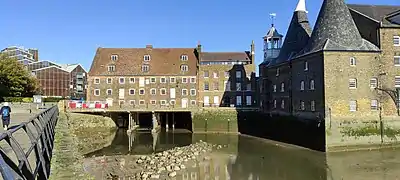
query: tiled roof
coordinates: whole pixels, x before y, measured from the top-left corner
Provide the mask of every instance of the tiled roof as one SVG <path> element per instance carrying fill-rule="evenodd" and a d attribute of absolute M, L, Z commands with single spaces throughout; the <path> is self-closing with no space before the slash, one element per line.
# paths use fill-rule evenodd
<path fill-rule="evenodd" d="M 90 69 L 88 74 L 92 76 L 97 75 L 189 75 L 191 76 L 196 75 L 196 67 L 197 58 L 194 52 L 195 48 L 154 48 L 151 46 L 146 46 L 146 48 L 98 48 Z M 181 72 L 181 64 L 187 64 L 189 68 L 187 72 Z M 148 72 L 142 72 L 142 65 L 148 64 L 150 68 Z M 115 72 L 108 72 L 108 65 L 115 65 Z M 181 55 L 188 55 L 188 61 L 181 61 Z M 151 60 L 147 62 L 144 61 L 144 56 L 150 54 Z M 118 59 L 114 61 L 111 59 L 111 55 L 117 55 Z"/>
<path fill-rule="evenodd" d="M 322 50 L 339 50 L 344 51 L 348 50 L 363 51 L 379 51 L 379 48 L 367 41 L 362 38 L 353 20 L 349 10 L 343 0 L 324 0 L 320 11 L 313 31 L 310 39 L 306 47 L 299 55 L 310 53 Z"/>
<path fill-rule="evenodd" d="M 264 38 L 281 38 L 284 36 L 282 35 L 281 35 L 273 25 L 272 26 L 267 33 Z"/>
<path fill-rule="evenodd" d="M 353 4 L 347 4 L 351 11 L 352 10 L 370 18 L 378 22 L 382 22 L 384 24 L 389 25 L 394 23 L 395 22 L 391 22 L 386 19 L 387 16 L 396 12 L 399 12 L 400 14 L 400 6 L 379 5 L 373 5 Z M 400 24 L 400 23 L 398 24 L 399 26 Z"/>
<path fill-rule="evenodd" d="M 71 72 L 77 68 L 77 67 L 82 65 L 79 64 L 60 64 L 61 68 L 65 69 L 66 71 Z"/>
<path fill-rule="evenodd" d="M 201 59 L 201 61 L 226 61 L 230 60 L 234 61 L 239 60 L 245 61 L 246 60 L 250 61 L 251 60 L 250 53 L 246 51 L 242 52 L 202 52 Z"/>

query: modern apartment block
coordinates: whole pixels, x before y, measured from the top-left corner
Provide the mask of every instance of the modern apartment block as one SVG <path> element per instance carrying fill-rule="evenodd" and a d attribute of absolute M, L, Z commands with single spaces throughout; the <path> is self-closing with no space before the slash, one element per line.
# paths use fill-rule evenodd
<path fill-rule="evenodd" d="M 106 101 L 109 106 L 152 107 L 168 106 L 185 108 L 197 105 L 197 81 L 196 72 L 198 58 L 195 53 L 194 48 L 155 48 L 151 45 L 148 45 L 144 48 L 98 48 L 89 72 L 88 85 L 88 101 Z"/>
<path fill-rule="evenodd" d="M 250 51 L 236 52 L 203 52 L 200 44 L 197 49 L 201 54 L 200 58 L 199 73 L 198 72 L 199 80 L 199 105 L 205 107 L 250 107 L 257 106 L 255 92 L 256 88 L 255 71 L 255 49 L 254 42 L 252 42 Z"/>
<path fill-rule="evenodd" d="M 282 46 L 270 46 L 280 39 L 265 41 L 265 60 L 260 66 L 262 105 L 263 112 L 274 114 L 295 116 L 304 119 L 320 119 L 325 118 L 338 120 L 351 119 L 363 117 L 371 117 L 375 119 L 379 116 L 381 107 L 383 115 L 397 115 L 396 110 L 398 106 L 400 82 L 400 44 L 400 6 L 352 5 L 346 5 L 343 0 L 324 0 L 313 31 L 310 27 L 304 0 L 300 0 L 294 13 L 284 41 Z M 279 50 L 279 55 L 268 57 L 271 47 Z"/>
<path fill-rule="evenodd" d="M 33 62 L 37 62 L 39 60 L 38 51 L 39 50 L 30 48 L 26 49 L 22 47 L 12 46 L 10 46 L 0 51 L 0 52 L 8 54 L 10 57 L 14 57 L 19 61 L 25 65 Z"/>
<path fill-rule="evenodd" d="M 256 88 L 254 74 L 255 69 L 254 60 L 254 55 L 250 52 L 235 52 L 231 53 L 209 52 L 203 52 L 200 44 L 195 48 L 153 48 L 152 45 L 148 45 L 144 48 L 98 48 L 89 72 L 88 83 L 88 101 L 105 101 L 111 106 L 117 105 L 127 107 L 157 107 L 164 106 L 184 108 L 208 106 L 250 106 L 254 104 L 253 90 Z M 252 52 L 254 52 L 254 43 L 253 46 Z"/>

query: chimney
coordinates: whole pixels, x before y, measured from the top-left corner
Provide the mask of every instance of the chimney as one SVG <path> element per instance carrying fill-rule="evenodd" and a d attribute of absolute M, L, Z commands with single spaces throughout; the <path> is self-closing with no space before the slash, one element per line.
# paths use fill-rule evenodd
<path fill-rule="evenodd" d="M 146 46 L 147 49 L 152 49 L 154 47 L 150 44 L 149 44 L 147 45 Z"/>
<path fill-rule="evenodd" d="M 255 61 L 255 45 L 254 40 L 252 40 L 251 47 L 251 60 L 253 64 Z"/>

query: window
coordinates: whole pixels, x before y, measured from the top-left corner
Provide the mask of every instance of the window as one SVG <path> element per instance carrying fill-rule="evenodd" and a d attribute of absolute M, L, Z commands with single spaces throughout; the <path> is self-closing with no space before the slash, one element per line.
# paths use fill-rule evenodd
<path fill-rule="evenodd" d="M 209 89 L 209 83 L 208 82 L 204 82 L 204 90 L 208 91 Z"/>
<path fill-rule="evenodd" d="M 99 78 L 95 78 L 94 80 L 94 84 L 100 84 L 100 79 Z"/>
<path fill-rule="evenodd" d="M 393 39 L 394 46 L 400 46 L 400 36 L 394 36 Z"/>
<path fill-rule="evenodd" d="M 354 57 L 350 57 L 350 66 L 356 66 L 356 59 Z"/>
<path fill-rule="evenodd" d="M 143 60 L 146 61 L 150 61 L 151 60 L 151 56 L 149 55 L 144 55 Z"/>
<path fill-rule="evenodd" d="M 119 79 L 119 83 L 122 84 L 126 83 L 125 82 L 125 78 L 124 77 L 120 77 Z"/>
<path fill-rule="evenodd" d="M 357 111 L 357 101 L 353 100 L 349 102 L 349 107 L 350 111 L 355 112 L 353 111 Z"/>
<path fill-rule="evenodd" d="M 112 84 L 112 78 L 107 78 L 107 84 Z"/>
<path fill-rule="evenodd" d="M 285 107 L 285 100 L 283 98 L 281 101 L 281 109 L 284 109 Z"/>
<path fill-rule="evenodd" d="M 180 59 L 183 61 L 187 61 L 188 60 L 188 56 L 186 55 L 181 55 Z"/>
<path fill-rule="evenodd" d="M 396 66 L 400 66 L 400 56 L 394 56 L 394 65 Z"/>
<path fill-rule="evenodd" d="M 114 72 L 115 70 L 115 65 L 109 65 L 107 69 L 108 69 L 108 72 Z"/>
<path fill-rule="evenodd" d="M 224 83 L 224 87 L 225 87 L 224 91 L 230 91 L 231 90 L 231 86 L 230 81 L 225 81 Z"/>
<path fill-rule="evenodd" d="M 135 105 L 135 103 L 136 105 L 135 100 L 131 100 L 129 101 L 130 105 Z"/>
<path fill-rule="evenodd" d="M 275 85 L 273 85 L 273 92 L 277 92 L 277 86 Z"/>
<path fill-rule="evenodd" d="M 229 71 L 228 71 L 224 72 L 224 74 L 225 78 L 229 78 L 230 76 L 230 75 Z"/>
<path fill-rule="evenodd" d="M 95 89 L 94 92 L 95 97 L 96 96 L 100 96 L 100 89 Z"/>
<path fill-rule="evenodd" d="M 166 83 L 166 78 L 165 77 L 161 77 L 160 79 L 160 83 Z"/>
<path fill-rule="evenodd" d="M 241 91 L 241 83 L 236 83 L 236 91 Z"/>
<path fill-rule="evenodd" d="M 156 103 L 156 100 L 152 100 L 149 102 L 153 105 L 157 104 Z"/>
<path fill-rule="evenodd" d="M 152 95 L 156 95 L 156 90 L 157 89 L 153 88 L 151 89 L 150 90 L 150 94 Z"/>
<path fill-rule="evenodd" d="M 304 81 L 301 81 L 300 84 L 300 90 L 304 90 Z"/>
<path fill-rule="evenodd" d="M 193 77 L 191 78 L 190 79 L 191 84 L 192 83 L 196 83 L 196 79 L 197 78 Z"/>
<path fill-rule="evenodd" d="M 304 71 L 308 71 L 308 62 L 306 60 L 304 63 Z"/>
<path fill-rule="evenodd" d="M 209 77 L 209 71 L 204 71 L 203 74 L 204 77 L 207 78 Z"/>
<path fill-rule="evenodd" d="M 111 55 L 111 60 L 114 61 L 118 60 L 118 55 Z"/>
<path fill-rule="evenodd" d="M 191 100 L 191 105 L 196 105 L 196 100 Z"/>
<path fill-rule="evenodd" d="M 156 78 L 155 77 L 151 77 L 150 79 L 150 83 L 156 83 Z"/>
<path fill-rule="evenodd" d="M 285 85 L 283 81 L 281 84 L 281 92 L 285 92 Z"/>
<path fill-rule="evenodd" d="M 135 83 L 135 78 L 134 77 L 130 77 L 129 79 L 129 83 Z"/>
<path fill-rule="evenodd" d="M 145 94 L 145 90 L 144 89 L 140 89 L 139 92 L 140 95 L 144 95 Z"/>
<path fill-rule="evenodd" d="M 188 81 L 186 77 L 182 77 L 182 83 L 187 83 Z"/>
<path fill-rule="evenodd" d="M 357 87 L 357 80 L 353 78 L 354 79 L 349 79 L 349 89 L 356 89 Z"/>
<path fill-rule="evenodd" d="M 400 87 L 400 76 L 395 76 L 395 87 Z"/>
<path fill-rule="evenodd" d="M 143 100 L 139 100 L 139 105 L 144 105 L 145 103 L 145 101 Z"/>
<path fill-rule="evenodd" d="M 129 89 L 129 95 L 135 95 L 135 89 Z"/>
<path fill-rule="evenodd" d="M 240 71 L 236 71 L 236 78 L 238 79 L 242 78 L 242 72 Z"/>
<path fill-rule="evenodd" d="M 378 101 L 376 100 L 371 100 L 371 110 L 378 110 Z"/>
<path fill-rule="evenodd" d="M 280 70 L 278 67 L 276 71 L 276 76 L 279 76 Z"/>
<path fill-rule="evenodd" d="M 110 95 L 108 96 L 112 95 L 112 89 L 107 89 L 107 95 Z"/>
<path fill-rule="evenodd" d="M 190 91 L 190 95 L 193 96 L 197 95 L 196 94 L 196 89 L 191 89 Z"/>
<path fill-rule="evenodd" d="M 148 66 L 150 65 L 142 65 L 142 72 L 148 72 L 150 67 Z"/>
<path fill-rule="evenodd" d="M 187 96 L 188 94 L 187 89 L 182 89 L 182 96 Z"/>
<path fill-rule="evenodd" d="M 315 101 L 311 101 L 310 107 L 311 111 L 315 111 Z"/>
<path fill-rule="evenodd" d="M 312 90 L 316 89 L 315 88 L 315 84 L 314 80 L 310 80 L 310 85 L 309 89 Z"/>
<path fill-rule="evenodd" d="M 181 71 L 185 72 L 188 71 L 188 67 L 189 69 L 188 65 L 181 65 Z"/>
<path fill-rule="evenodd" d="M 371 78 L 370 81 L 370 88 L 377 88 L 378 81 L 377 78 Z"/>
<path fill-rule="evenodd" d="M 166 105 L 167 103 L 167 101 L 165 100 L 160 100 L 160 104 L 162 105 Z"/>
<path fill-rule="evenodd" d="M 241 96 L 236 96 L 236 105 L 240 106 L 241 104 L 242 106 L 242 100 Z"/>
<path fill-rule="evenodd" d="M 173 105 L 177 104 L 176 103 L 176 101 L 174 100 L 170 100 L 170 104 Z"/>
<path fill-rule="evenodd" d="M 273 100 L 273 107 L 276 108 L 277 106 L 277 101 L 275 100 Z"/>
<path fill-rule="evenodd" d="M 213 89 L 214 91 L 218 91 L 219 89 L 219 83 L 218 82 L 214 82 L 213 85 Z"/>
<path fill-rule="evenodd" d="M 176 78 L 174 77 L 170 77 L 170 83 L 176 83 Z"/>
<path fill-rule="evenodd" d="M 219 76 L 218 72 L 213 72 L 213 76 L 214 78 L 218 78 Z"/>
<path fill-rule="evenodd" d="M 249 91 L 253 90 L 251 88 L 251 83 L 248 83 L 246 86 L 246 90 Z"/>
<path fill-rule="evenodd" d="M 160 91 L 161 96 L 162 95 L 166 95 L 167 93 L 165 88 L 161 88 Z"/>
<path fill-rule="evenodd" d="M 304 101 L 300 101 L 300 110 L 305 110 L 305 102 Z"/>

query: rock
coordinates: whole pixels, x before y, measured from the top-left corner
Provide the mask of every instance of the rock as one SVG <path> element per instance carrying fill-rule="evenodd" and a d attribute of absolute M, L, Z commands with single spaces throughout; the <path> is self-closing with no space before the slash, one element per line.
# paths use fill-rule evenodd
<path fill-rule="evenodd" d="M 186 166 L 182 164 L 183 165 L 180 165 L 181 170 L 182 169 L 186 169 Z"/>
<path fill-rule="evenodd" d="M 143 163 L 143 161 L 144 160 L 140 159 L 138 160 L 137 161 L 138 165 L 139 164 Z"/>
<path fill-rule="evenodd" d="M 199 155 L 199 152 L 195 151 L 197 152 L 194 152 L 194 155 L 197 156 Z"/>
<path fill-rule="evenodd" d="M 148 178 L 148 174 L 146 173 L 145 172 L 142 176 L 142 179 L 144 179 Z"/>
<path fill-rule="evenodd" d="M 146 156 L 141 156 L 140 159 L 145 160 L 146 158 Z"/>
<path fill-rule="evenodd" d="M 174 170 L 177 171 L 181 170 L 180 167 L 176 166 L 175 165 Z"/>
<path fill-rule="evenodd" d="M 155 179 L 159 179 L 160 177 L 160 175 L 158 174 L 152 174 L 150 177 L 150 178 Z"/>
<path fill-rule="evenodd" d="M 152 165 L 156 163 L 154 162 L 156 161 L 152 160 L 150 161 L 150 165 Z"/>
<path fill-rule="evenodd" d="M 171 172 L 167 175 L 170 177 L 174 177 L 178 174 L 174 171 L 172 172 Z"/>

